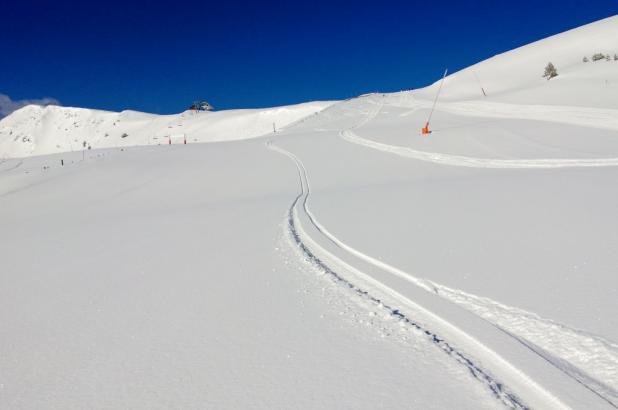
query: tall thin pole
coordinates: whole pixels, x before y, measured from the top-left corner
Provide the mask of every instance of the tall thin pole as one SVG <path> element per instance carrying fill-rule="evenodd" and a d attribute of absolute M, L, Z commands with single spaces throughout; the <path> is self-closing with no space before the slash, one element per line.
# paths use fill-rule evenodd
<path fill-rule="evenodd" d="M 474 70 L 473 73 L 480 87 L 484 97 L 486 97 L 487 96 L 485 91 L 479 78 L 476 72 Z"/>
<path fill-rule="evenodd" d="M 443 76 L 441 81 L 435 98 L 430 112 L 429 116 L 425 125 L 421 130 L 421 134 L 426 135 L 430 134 L 432 132 L 429 128 L 430 122 L 438 100 L 445 78 L 448 72 L 448 69 L 446 69 Z"/>
<path fill-rule="evenodd" d="M 448 67 L 445 71 L 441 81 L 440 84 L 438 91 L 434 100 L 430 114 L 427 121 L 427 124 L 429 124 L 434 111 L 437 104 L 438 99 L 442 89 L 445 78 L 446 77 L 448 72 Z"/>

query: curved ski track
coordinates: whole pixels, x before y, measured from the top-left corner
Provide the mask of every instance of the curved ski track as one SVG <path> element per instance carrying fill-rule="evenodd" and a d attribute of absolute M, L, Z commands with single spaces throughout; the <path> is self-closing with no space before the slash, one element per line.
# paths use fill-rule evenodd
<path fill-rule="evenodd" d="M 496 398 L 502 402 L 506 407 L 516 409 L 529 409 L 527 405 L 505 385 L 494 378 L 471 358 L 433 331 L 404 314 L 398 309 L 390 305 L 342 276 L 331 266 L 339 264 L 346 264 L 327 250 L 321 247 L 306 234 L 299 219 L 299 213 L 303 212 L 314 227 L 336 246 L 359 257 L 374 260 L 346 245 L 340 241 L 320 224 L 309 210 L 308 203 L 310 188 L 306 170 L 301 161 L 292 153 L 274 145 L 269 141 L 265 144 L 268 148 L 289 158 L 295 163 L 298 172 L 301 190 L 288 210 L 287 223 L 290 234 L 294 242 L 310 262 L 323 272 L 329 275 L 337 282 L 341 283 L 356 294 L 384 307 L 391 315 L 425 334 L 428 340 L 459 363 L 467 368 L 473 377 L 486 385 Z M 329 257 L 327 258 L 320 258 L 312 247 L 320 247 L 319 252 Z M 419 282 L 418 284 L 425 288 L 426 284 Z"/>
<path fill-rule="evenodd" d="M 14 166 L 4 169 L 0 169 L 0 172 L 8 172 L 16 169 L 20 167 L 23 163 L 23 159 L 19 159 Z M 0 166 L 6 162 L 8 162 L 8 160 L 4 160 L 0 161 Z"/>
<path fill-rule="evenodd" d="M 478 158 L 416 150 L 408 147 L 391 145 L 360 137 L 350 129 L 341 131 L 339 135 L 345 140 L 349 142 L 388 153 L 408 158 L 444 165 L 478 168 L 509 169 L 541 169 L 556 168 L 579 167 L 599 167 L 618 166 L 618 158 L 582 159 L 525 159 L 509 160 Z"/>
<path fill-rule="evenodd" d="M 306 234 L 298 217 L 299 211 L 304 213 L 313 227 L 331 243 L 337 247 L 365 262 L 393 275 L 411 283 L 427 291 L 444 297 L 444 292 L 457 292 L 456 290 L 416 277 L 382 261 L 374 258 L 344 243 L 319 222 L 309 208 L 308 203 L 311 190 L 306 168 L 300 159 L 292 153 L 267 142 L 269 148 L 286 156 L 291 159 L 297 167 L 301 188 L 301 192 L 295 200 L 289 211 L 288 220 L 289 229 L 295 242 L 308 259 L 322 270 L 335 278 L 337 282 L 342 282 L 356 293 L 384 306 L 393 315 L 428 335 L 432 335 L 433 342 L 440 338 L 417 323 L 404 316 L 399 310 L 391 308 L 382 301 L 341 276 L 326 262 L 318 257 L 311 250 L 310 242 L 315 246 L 319 246 L 316 241 L 312 239 Z M 510 336 L 529 349 L 535 354 L 571 378 L 612 407 L 616 408 L 615 404 L 609 399 L 590 386 L 574 373 L 566 371 L 557 365 L 534 345 L 492 323 L 494 327 Z M 346 264 L 321 246 L 320 252 L 328 255 L 340 264 Z M 502 386 L 502 384 L 494 381 L 497 385 Z M 472 361 L 466 360 L 472 366 Z M 459 351 L 454 354 L 461 355 Z"/>
<path fill-rule="evenodd" d="M 285 156 L 293 161 L 297 168 L 301 189 L 288 211 L 287 221 L 288 229 L 292 239 L 309 262 L 358 295 L 383 307 L 393 316 L 410 326 L 424 333 L 432 343 L 466 367 L 475 378 L 486 385 L 495 396 L 507 407 L 521 409 L 529 408 L 526 404 L 506 386 L 497 380 L 475 363 L 473 359 L 433 331 L 372 294 L 355 283 L 353 279 L 347 279 L 348 275 L 337 274 L 337 269 L 342 269 L 368 281 L 396 296 L 397 292 L 338 257 L 317 242 L 303 227 L 302 219 L 330 243 L 347 254 L 392 275 L 405 280 L 429 292 L 440 295 L 442 287 L 429 281 L 417 278 L 355 249 L 340 240 L 321 224 L 309 209 L 308 202 L 311 190 L 306 168 L 300 159 L 292 153 L 275 145 L 270 140 L 266 142 L 266 147 Z M 365 114 L 365 118 L 353 127 L 340 131 L 339 135 L 346 141 L 393 154 L 415 159 L 444 165 L 480 168 L 502 168 L 519 169 L 618 166 L 618 158 L 596 159 L 557 159 L 507 160 L 476 158 L 420 151 L 409 148 L 389 145 L 360 137 L 352 131 L 364 125 L 376 117 L 384 105 L 384 101 L 376 102 L 370 101 L 377 106 Z M 546 402 L 559 407 L 568 407 L 562 402 L 522 373 L 528 383 L 545 397 Z M 493 324 L 501 331 L 518 341 L 554 366 L 553 362 L 540 353 L 532 346 Z M 614 408 L 613 403 L 575 377 L 573 379 Z M 396 298 L 408 307 L 431 313 L 407 298 Z M 572 374 L 566 373 L 569 377 L 573 378 Z"/>
<path fill-rule="evenodd" d="M 377 105 L 375 109 L 368 113 L 364 119 L 352 128 L 339 131 L 340 137 L 349 142 L 392 154 L 423 161 L 442 165 L 492 169 L 540 169 L 618 166 L 618 158 L 580 159 L 525 159 L 509 160 L 469 157 L 456 155 L 415 150 L 411 148 L 386 144 L 358 136 L 353 130 L 361 127 L 376 117 L 385 105 L 383 99 L 378 102 L 369 101 Z M 444 293 L 464 293 L 426 280 L 419 279 L 383 262 L 362 253 L 340 242 L 326 231 L 332 242 L 338 241 L 340 247 L 371 264 L 417 285 L 428 291 L 436 293 L 444 297 Z M 596 381 L 586 382 L 574 371 L 568 371 L 556 365 L 555 360 L 540 352 L 537 347 L 494 324 L 499 329 L 505 332 L 533 351 L 539 356 L 567 375 L 614 408 L 618 408 L 618 404 L 590 384 L 595 385 Z M 616 395 L 614 391 L 610 388 L 610 395 Z"/>
<path fill-rule="evenodd" d="M 578 159 L 515 159 L 511 160 L 469 157 L 457 155 L 416 150 L 412 148 L 387 144 L 364 138 L 356 134 L 353 130 L 359 128 L 376 117 L 384 106 L 384 101 L 376 103 L 376 109 L 369 113 L 364 120 L 353 127 L 339 132 L 340 137 L 346 141 L 384 152 L 408 158 L 444 165 L 477 168 L 508 169 L 539 169 L 577 167 L 599 167 L 618 166 L 618 158 Z"/>

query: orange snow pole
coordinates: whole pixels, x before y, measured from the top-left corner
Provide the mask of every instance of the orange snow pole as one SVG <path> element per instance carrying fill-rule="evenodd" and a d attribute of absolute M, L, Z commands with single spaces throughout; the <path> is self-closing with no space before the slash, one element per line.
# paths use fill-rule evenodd
<path fill-rule="evenodd" d="M 426 134 L 430 134 L 432 132 L 429 129 L 429 122 L 427 122 L 425 126 L 421 129 L 421 133 L 424 135 Z"/>
<path fill-rule="evenodd" d="M 443 76 L 437 93 L 435 98 L 428 118 L 425 125 L 421 130 L 421 134 L 426 135 L 430 134 L 432 132 L 429 128 L 430 121 L 436 106 L 444 81 L 445 78 L 448 72 L 448 69 L 446 69 Z"/>

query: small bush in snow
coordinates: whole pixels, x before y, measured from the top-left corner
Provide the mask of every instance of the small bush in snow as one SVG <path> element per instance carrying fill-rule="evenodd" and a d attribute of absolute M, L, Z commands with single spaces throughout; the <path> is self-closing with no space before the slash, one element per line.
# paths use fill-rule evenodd
<path fill-rule="evenodd" d="M 127 133 L 123 133 L 121 136 L 121 138 L 125 138 L 129 136 L 128 135 Z"/>
<path fill-rule="evenodd" d="M 558 76 L 558 74 L 557 70 L 554 65 L 550 62 L 549 62 L 545 68 L 544 74 L 543 77 L 547 77 L 548 80 L 551 80 L 550 79 Z"/>
<path fill-rule="evenodd" d="M 592 60 L 595 62 L 601 60 L 605 58 L 605 55 L 602 53 L 596 53 L 592 56 Z"/>
<path fill-rule="evenodd" d="M 614 54 L 614 61 L 618 61 L 618 54 Z"/>
<path fill-rule="evenodd" d="M 589 60 L 586 56 L 585 56 L 584 56 L 582 61 L 585 63 L 590 61 Z"/>

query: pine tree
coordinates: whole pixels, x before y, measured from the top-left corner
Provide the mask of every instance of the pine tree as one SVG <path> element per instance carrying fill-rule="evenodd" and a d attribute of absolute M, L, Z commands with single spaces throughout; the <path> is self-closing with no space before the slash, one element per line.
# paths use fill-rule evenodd
<path fill-rule="evenodd" d="M 601 53 L 595 53 L 592 57 L 592 61 L 595 62 L 601 60 L 605 58 L 605 55 Z"/>
<path fill-rule="evenodd" d="M 543 77 L 547 77 L 548 80 L 551 80 L 550 79 L 558 76 L 558 74 L 557 70 L 554 65 L 550 62 L 549 62 L 545 68 L 544 74 Z"/>

